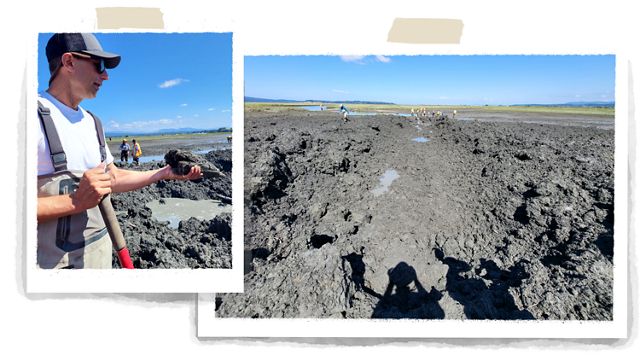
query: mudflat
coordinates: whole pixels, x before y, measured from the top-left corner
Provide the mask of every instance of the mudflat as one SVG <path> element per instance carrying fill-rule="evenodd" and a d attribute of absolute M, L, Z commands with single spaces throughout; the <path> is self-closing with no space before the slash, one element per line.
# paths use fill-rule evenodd
<path fill-rule="evenodd" d="M 294 110 L 264 111 L 253 109 L 245 114 L 245 294 L 220 294 L 215 304 L 218 317 L 378 318 L 612 320 L 614 159 L 613 117 L 593 117 L 581 115 L 509 113 L 492 114 L 458 112 L 456 119 L 436 122 L 388 114 L 353 116 L 345 124 L 335 112 L 313 112 Z"/>
<path fill-rule="evenodd" d="M 232 268 L 231 247 L 231 180 L 232 162 L 230 149 L 211 150 L 200 156 L 199 166 L 204 167 L 214 167 L 222 173 L 221 177 L 191 181 L 177 181 L 173 180 L 161 181 L 132 192 L 113 194 L 112 199 L 116 213 L 134 264 L 135 268 Z M 152 204 L 193 204 L 189 201 L 202 201 L 209 208 L 214 200 L 220 209 L 224 206 L 225 210 L 214 216 L 195 217 L 204 213 L 196 206 L 193 210 L 193 218 L 187 213 L 173 228 L 170 221 L 157 220 L 152 209 Z M 182 139 L 178 141 L 157 140 L 153 142 L 148 140 L 141 142 L 144 155 L 161 155 L 170 149 L 191 150 L 198 150 L 211 148 L 211 140 L 208 136 L 195 139 Z M 166 165 L 163 161 L 146 162 L 139 165 L 125 164 L 119 162 L 119 156 L 114 151 L 115 164 L 122 168 L 142 171 L 161 168 Z M 114 267 L 119 267 L 117 260 L 114 256 L 113 263 Z"/>

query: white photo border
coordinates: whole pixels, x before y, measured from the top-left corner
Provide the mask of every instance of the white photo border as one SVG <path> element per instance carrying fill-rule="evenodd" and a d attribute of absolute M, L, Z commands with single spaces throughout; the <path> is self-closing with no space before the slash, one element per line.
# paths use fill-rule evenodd
<path fill-rule="evenodd" d="M 36 170 L 37 159 L 35 139 L 38 123 L 26 121 L 26 179 L 27 221 L 26 236 L 26 254 L 23 261 L 26 269 L 26 293 L 187 293 L 210 292 L 243 292 L 243 280 L 243 187 L 242 176 L 244 171 L 242 142 L 232 141 L 232 267 L 228 269 L 144 269 L 127 270 L 119 269 L 104 270 L 94 269 L 72 270 L 50 270 L 38 268 L 36 263 L 37 231 L 36 212 L 37 208 L 36 181 L 37 177 Z M 55 31 L 71 31 L 101 33 L 184 33 L 230 33 L 232 40 L 232 117 L 233 138 L 242 140 L 243 128 L 243 53 L 240 43 L 230 24 L 204 26 L 208 31 L 179 27 L 166 26 L 160 30 L 150 30 L 130 29 L 113 31 L 91 28 L 91 24 L 77 25 L 70 29 L 35 29 L 32 34 L 27 61 L 27 104 L 35 105 L 26 109 L 27 120 L 37 118 L 36 108 L 37 90 L 37 58 L 39 50 L 37 42 L 38 34 Z"/>

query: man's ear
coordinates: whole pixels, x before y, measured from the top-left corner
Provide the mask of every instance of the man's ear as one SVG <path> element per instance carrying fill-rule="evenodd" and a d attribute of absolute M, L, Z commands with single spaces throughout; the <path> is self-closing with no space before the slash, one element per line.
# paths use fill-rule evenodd
<path fill-rule="evenodd" d="M 69 53 L 65 53 L 62 55 L 61 62 L 61 67 L 66 68 L 73 68 L 74 64 L 73 59 L 73 55 Z"/>

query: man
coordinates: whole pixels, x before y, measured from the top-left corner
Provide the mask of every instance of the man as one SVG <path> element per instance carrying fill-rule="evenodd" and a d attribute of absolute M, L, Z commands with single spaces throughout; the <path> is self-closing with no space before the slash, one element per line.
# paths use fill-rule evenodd
<path fill-rule="evenodd" d="M 340 111 L 342 115 L 343 121 L 348 121 L 348 112 L 349 112 L 347 108 L 342 104 L 341 103 L 339 112 Z"/>
<path fill-rule="evenodd" d="M 120 158 L 121 162 L 128 163 L 128 157 L 130 149 L 130 147 L 126 139 L 123 139 L 121 144 L 119 148 L 120 150 Z"/>
<path fill-rule="evenodd" d="M 37 261 L 40 268 L 111 268 L 112 248 L 110 239 L 97 206 L 105 196 L 113 192 L 124 192 L 137 189 L 161 180 L 187 180 L 201 178 L 200 166 L 194 166 L 186 176 L 175 175 L 169 166 L 154 170 L 142 172 L 119 169 L 113 163 L 113 156 L 105 150 L 104 133 L 97 119 L 78 105 L 84 99 L 95 98 L 104 81 L 109 79 L 107 70 L 118 66 L 121 56 L 103 51 L 95 35 L 83 33 L 54 34 L 49 40 L 46 49 L 50 73 L 49 88 L 38 96 L 40 128 L 38 146 L 38 244 Z"/>

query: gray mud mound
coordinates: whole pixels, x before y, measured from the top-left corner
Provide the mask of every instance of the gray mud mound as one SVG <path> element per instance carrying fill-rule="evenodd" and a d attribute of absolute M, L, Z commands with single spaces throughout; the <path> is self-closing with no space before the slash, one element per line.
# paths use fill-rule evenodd
<path fill-rule="evenodd" d="M 221 175 L 193 181 L 161 181 L 136 191 L 112 195 L 112 200 L 135 268 L 231 268 L 231 214 L 224 213 L 210 220 L 202 220 L 192 217 L 180 222 L 177 229 L 169 227 L 169 222 L 161 222 L 152 217 L 152 210 L 145 205 L 154 200 L 160 200 L 164 198 L 181 198 L 193 200 L 216 200 L 226 204 L 231 204 L 231 152 L 228 150 L 210 151 L 205 156 L 197 157 L 197 163 L 204 168 L 216 170 Z M 120 165 L 122 169 L 143 170 L 157 169 L 166 165 L 161 162 L 152 162 L 139 165 Z M 114 256 L 113 267 L 120 267 L 117 260 Z"/>
<path fill-rule="evenodd" d="M 586 126 L 560 126 L 561 118 L 553 124 L 533 124 L 534 119 L 515 119 L 508 122 L 452 121 L 424 122 L 390 115 L 362 116 L 344 124 L 334 114 L 291 111 L 274 113 L 247 112 L 245 122 L 245 252 L 250 255 L 245 276 L 245 294 L 219 294 L 216 304 L 218 317 L 255 317 L 487 319 L 612 320 L 614 159 L 614 131 Z"/>

